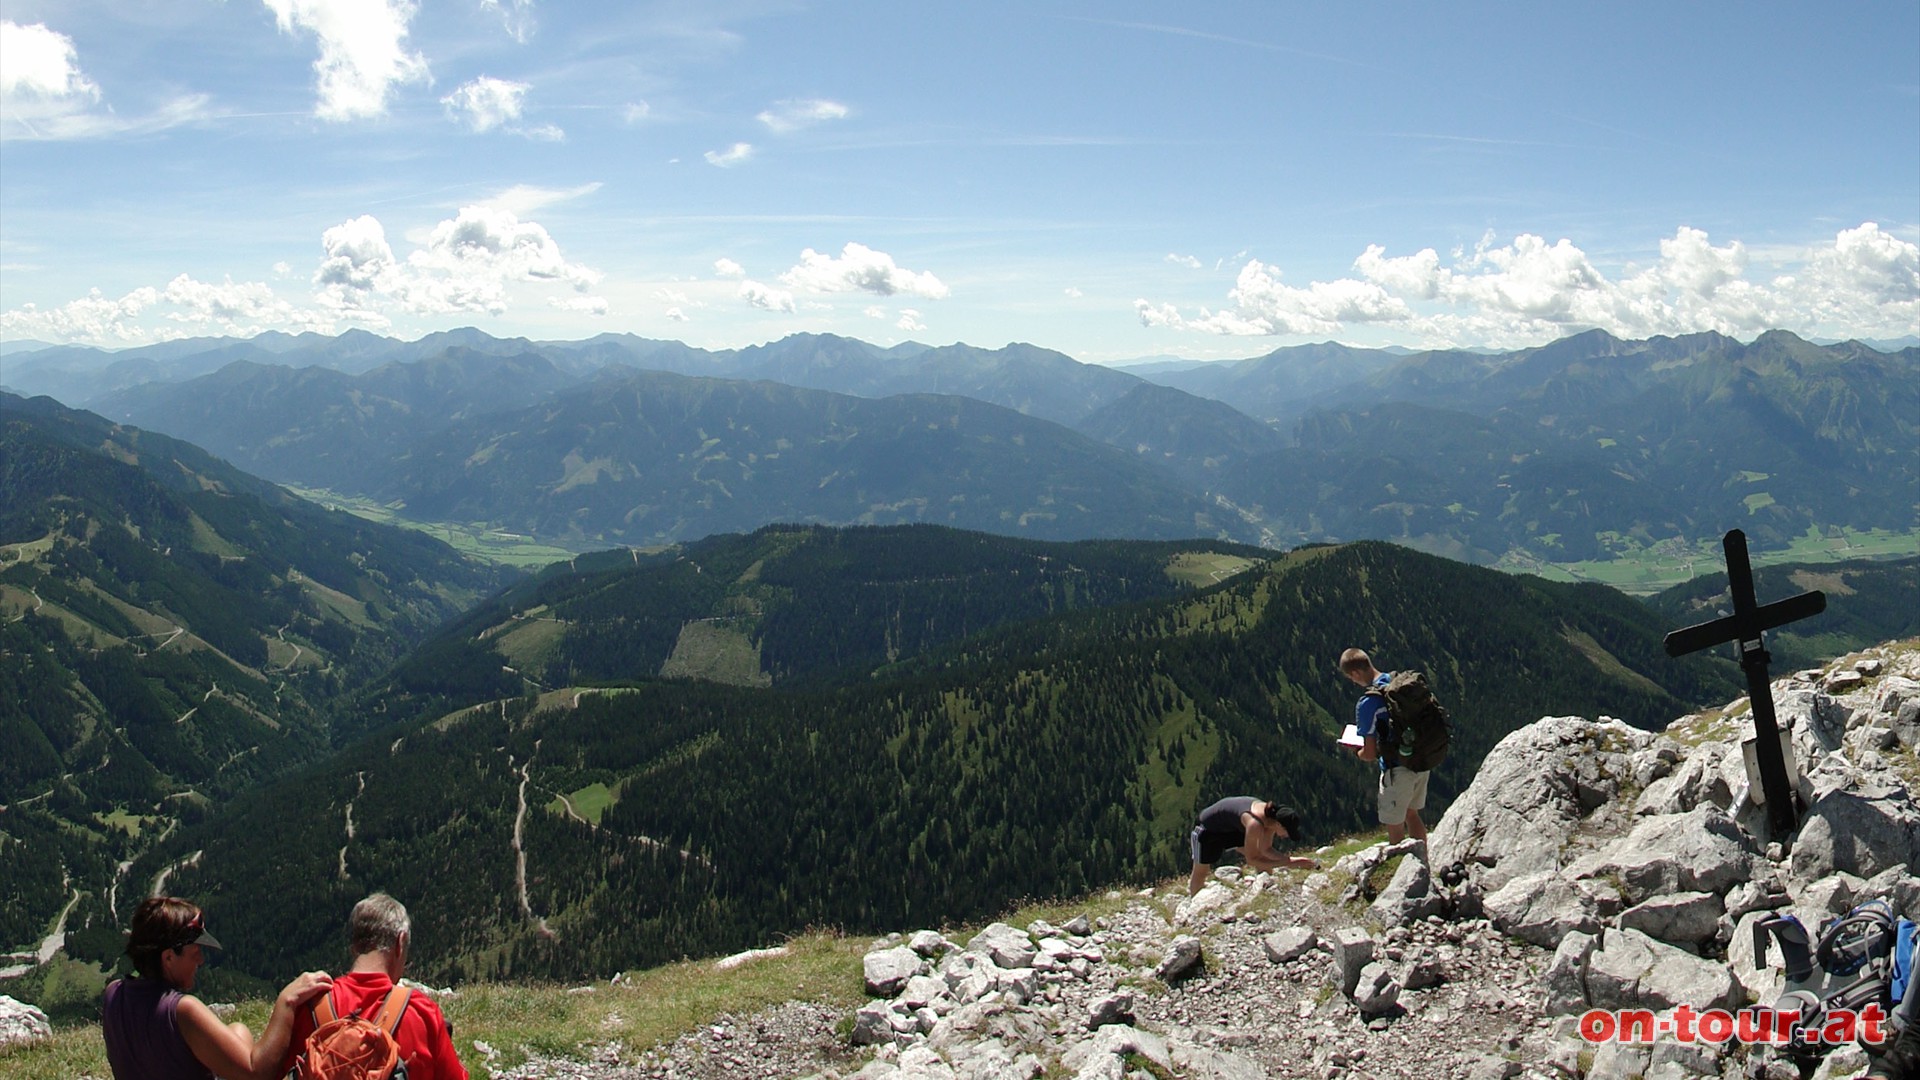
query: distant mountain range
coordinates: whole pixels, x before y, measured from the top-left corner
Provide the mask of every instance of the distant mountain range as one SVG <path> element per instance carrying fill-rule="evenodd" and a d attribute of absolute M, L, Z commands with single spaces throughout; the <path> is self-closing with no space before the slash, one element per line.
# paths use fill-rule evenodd
<path fill-rule="evenodd" d="M 492 526 L 574 548 L 672 542 L 784 520 L 830 524 L 928 522 L 1040 538 L 1211 536 L 1272 546 L 1378 537 L 1485 563 L 1513 553 L 1570 562 L 1743 527 L 1760 550 L 1783 547 L 1817 527 L 1916 529 L 1920 504 L 1920 348 L 1884 353 L 1854 342 L 1820 347 L 1780 331 L 1745 344 L 1714 333 L 1626 342 L 1596 331 L 1513 353 L 1380 351 L 1329 344 L 1286 348 L 1249 360 L 1141 368 L 1151 379 L 1033 346 L 879 346 L 828 335 L 798 335 L 764 346 L 717 352 L 619 334 L 570 343 L 495 339 L 470 328 L 403 343 L 361 332 L 173 343 L 115 354 L 54 349 L 9 357 L 7 380 L 142 426 L 188 438 L 269 479 L 386 502 L 406 517 Z"/>

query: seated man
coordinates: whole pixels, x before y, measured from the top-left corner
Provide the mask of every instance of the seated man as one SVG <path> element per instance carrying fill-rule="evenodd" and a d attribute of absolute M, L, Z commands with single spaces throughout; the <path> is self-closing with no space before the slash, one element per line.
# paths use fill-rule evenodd
<path fill-rule="evenodd" d="M 1193 863 L 1189 885 L 1189 896 L 1198 891 L 1214 865 L 1227 851 L 1239 850 L 1250 868 L 1261 871 L 1282 867 L 1317 868 L 1317 863 L 1310 858 L 1281 856 L 1273 850 L 1274 841 L 1299 837 L 1299 815 L 1290 808 L 1244 796 L 1222 799 L 1203 810 L 1190 835 L 1190 852 Z"/>
<path fill-rule="evenodd" d="M 334 1015 L 345 1017 L 355 1013 L 368 1018 L 375 1017 L 405 970 L 410 951 L 410 919 L 406 908 L 391 896 L 377 892 L 356 904 L 349 918 L 348 937 L 353 960 L 349 971 L 333 979 L 329 994 Z M 452 1044 L 450 1027 L 436 1003 L 419 989 L 411 989 L 395 1035 L 409 1080 L 467 1080 L 467 1073 Z M 309 1008 L 296 1017 L 290 1053 L 281 1071 L 283 1076 L 304 1049 L 309 1035 L 317 1028 L 315 1010 Z"/>

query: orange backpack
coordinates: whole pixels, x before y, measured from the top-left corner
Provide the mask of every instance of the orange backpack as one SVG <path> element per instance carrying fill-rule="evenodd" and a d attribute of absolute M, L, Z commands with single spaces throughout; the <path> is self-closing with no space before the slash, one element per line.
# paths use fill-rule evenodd
<path fill-rule="evenodd" d="M 315 1029 L 307 1039 L 290 1076 L 302 1080 L 406 1080 L 406 1063 L 401 1057 L 397 1034 L 411 993 L 407 987 L 396 985 L 389 992 L 372 1020 L 361 1017 L 359 1009 L 345 1017 L 338 1016 L 330 993 L 321 996 L 313 1011 Z"/>

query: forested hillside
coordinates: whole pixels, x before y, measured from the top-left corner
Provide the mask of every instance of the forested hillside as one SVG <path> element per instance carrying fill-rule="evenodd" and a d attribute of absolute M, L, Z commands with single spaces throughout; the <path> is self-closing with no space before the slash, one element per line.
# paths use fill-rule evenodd
<path fill-rule="evenodd" d="M 1715 658 L 1666 659 L 1658 614 L 1605 588 L 1515 578 L 1376 543 L 1295 551 L 1199 593 L 1018 621 L 855 676 L 761 688 L 656 678 L 648 656 L 623 684 L 520 692 L 381 730 L 320 770 L 261 792 L 174 838 L 142 870 L 196 849 L 202 857 L 176 871 L 169 887 L 206 900 L 240 969 L 266 975 L 336 960 L 338 919 L 369 888 L 388 888 L 414 908 L 421 971 L 427 978 L 569 975 L 767 943 L 789 930 L 822 923 L 862 929 L 933 923 L 999 909 L 1010 897 L 1052 895 L 1175 871 L 1193 810 L 1221 794 L 1258 792 L 1299 805 L 1316 836 L 1369 824 L 1370 770 L 1331 744 L 1353 705 L 1353 689 L 1333 669 L 1342 646 L 1365 645 L 1387 666 L 1427 669 L 1458 719 L 1456 751 L 1435 779 L 1435 811 L 1465 785 L 1479 756 L 1502 734 L 1543 714 L 1610 714 L 1650 726 L 1738 690 L 1732 665 Z"/>
<path fill-rule="evenodd" d="M 36 943 L 69 899 L 85 899 L 69 914 L 72 927 L 113 924 L 107 913 L 129 859 L 184 821 L 327 749 L 333 701 L 381 672 L 436 625 L 504 582 L 506 574 L 468 561 L 429 537 L 321 510 L 172 439 L 114 425 L 49 401 L 0 395 L 0 773 L 0 945 Z M 125 885 L 125 898 L 143 893 L 145 881 Z"/>
<path fill-rule="evenodd" d="M 1754 571 L 1756 595 L 1762 605 L 1815 589 L 1826 594 L 1827 607 L 1821 616 L 1769 632 L 1766 641 L 1776 672 L 1808 667 L 1871 645 L 1920 636 L 1920 557 L 1896 560 L 1762 566 Z M 1651 597 L 1647 602 L 1674 626 L 1689 625 L 1726 615 L 1733 610 L 1725 572 L 1705 575 Z"/>

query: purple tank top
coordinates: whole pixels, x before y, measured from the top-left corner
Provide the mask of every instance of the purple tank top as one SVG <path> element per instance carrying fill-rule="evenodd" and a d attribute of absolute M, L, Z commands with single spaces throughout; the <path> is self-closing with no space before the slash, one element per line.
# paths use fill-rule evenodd
<path fill-rule="evenodd" d="M 211 1080 L 213 1073 L 193 1055 L 179 1030 L 175 1013 L 182 994 L 160 979 L 128 978 L 112 982 L 104 993 L 102 1021 L 106 1050 L 115 1080 Z"/>

